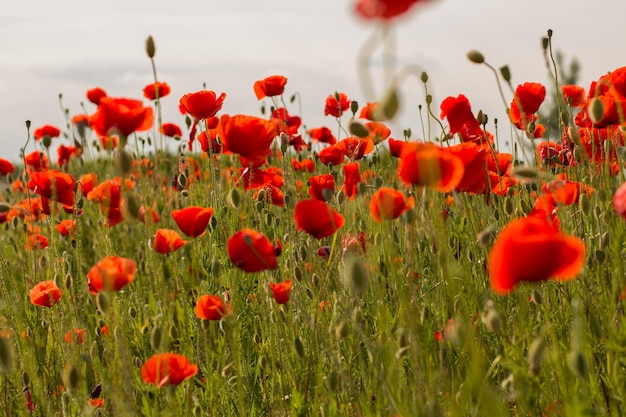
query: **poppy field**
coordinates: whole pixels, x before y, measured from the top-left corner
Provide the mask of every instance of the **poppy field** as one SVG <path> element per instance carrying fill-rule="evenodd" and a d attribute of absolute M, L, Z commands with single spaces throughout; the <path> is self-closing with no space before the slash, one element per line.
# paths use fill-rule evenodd
<path fill-rule="evenodd" d="M 0 415 L 24 416 L 620 416 L 626 413 L 626 338 L 624 252 L 626 205 L 624 163 L 626 156 L 626 66 L 601 75 L 588 86 L 560 85 L 556 64 L 549 83 L 513 81 L 508 67 L 494 69 L 478 50 L 467 53 L 468 60 L 494 73 L 510 120 L 493 121 L 461 94 L 436 101 L 428 93 L 428 73 L 417 74 L 426 92 L 414 117 L 422 119 L 422 131 L 391 131 L 402 100 L 401 84 L 393 77 L 380 100 L 370 102 L 333 90 L 319 107 L 329 122 L 324 126 L 308 126 L 299 113 L 297 88 L 283 75 L 261 76 L 248 90 L 261 109 L 258 114 L 226 114 L 221 110 L 229 95 L 214 85 L 173 98 L 170 86 L 158 77 L 156 41 L 148 36 L 145 49 L 155 80 L 132 97 L 110 97 L 102 86 L 88 90 L 83 114 L 67 114 L 66 126 L 26 124 L 23 154 L 0 159 Z M 355 9 L 363 18 L 393 21 L 421 1 L 358 1 Z M 545 108 L 557 106 L 557 133 L 546 131 Z M 179 103 L 179 114 L 166 114 L 161 104 L 167 100 Z M 546 56 L 552 56 L 551 31 L 542 41 Z"/>

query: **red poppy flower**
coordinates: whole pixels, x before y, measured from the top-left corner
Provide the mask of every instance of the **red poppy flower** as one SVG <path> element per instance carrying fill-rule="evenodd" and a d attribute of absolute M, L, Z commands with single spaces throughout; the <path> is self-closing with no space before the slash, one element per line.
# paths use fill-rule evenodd
<path fill-rule="evenodd" d="M 107 93 L 102 88 L 96 87 L 95 88 L 89 89 L 86 94 L 87 99 L 94 104 L 99 105 L 100 101 L 103 97 L 107 97 Z"/>
<path fill-rule="evenodd" d="M 83 194 L 81 195 L 87 196 L 93 189 L 98 183 L 98 179 L 97 174 L 93 173 L 88 173 L 83 175 L 79 178 L 78 183 L 81 186 L 77 189 Z"/>
<path fill-rule="evenodd" d="M 440 104 L 441 112 L 440 117 L 447 119 L 449 126 L 449 134 L 453 136 L 458 133 L 463 142 L 474 142 L 481 143 L 491 139 L 486 136 L 479 122 L 471 111 L 471 106 L 468 98 L 463 95 L 457 97 L 448 97 Z"/>
<path fill-rule="evenodd" d="M 55 227 L 60 234 L 65 237 L 75 233 L 76 229 L 76 221 L 73 219 L 64 219 L 59 222 Z"/>
<path fill-rule="evenodd" d="M 319 239 L 332 235 L 337 230 L 342 227 L 345 221 L 343 216 L 330 207 L 322 201 L 315 199 L 306 199 L 298 202 L 295 207 L 294 216 L 294 220 L 297 230 L 303 231 Z"/>
<path fill-rule="evenodd" d="M 376 119 L 378 115 L 375 114 L 380 105 L 380 102 L 368 102 L 365 106 L 361 108 L 361 110 L 359 114 L 359 118 L 366 119 L 372 121 Z"/>
<path fill-rule="evenodd" d="M 170 94 L 171 90 L 170 86 L 164 82 L 155 82 L 144 87 L 143 92 L 144 97 L 150 100 L 157 100 L 157 92 L 159 100 L 160 99 Z"/>
<path fill-rule="evenodd" d="M 340 141 L 334 146 L 338 149 L 347 157 L 351 160 L 357 160 L 362 159 L 365 154 L 371 153 L 374 149 L 374 142 L 369 138 L 365 138 L 349 137 Z"/>
<path fill-rule="evenodd" d="M 246 159 L 248 163 L 256 167 L 264 164 L 270 151 L 270 146 L 276 135 L 276 129 L 274 123 L 258 117 L 243 115 L 234 115 L 236 116 L 223 115 L 220 121 L 221 137 L 227 149 L 232 152 L 237 154 Z"/>
<path fill-rule="evenodd" d="M 254 194 L 253 199 L 259 200 L 260 196 L 264 196 L 263 198 L 265 202 L 281 207 L 284 207 L 284 194 L 281 189 L 270 183 L 266 183 L 261 186 Z"/>
<path fill-rule="evenodd" d="M 48 169 L 49 163 L 48 156 L 47 158 L 46 154 L 40 151 L 34 151 L 24 156 L 26 166 L 29 171 L 43 171 Z"/>
<path fill-rule="evenodd" d="M 271 283 L 269 284 L 272 291 L 273 296 L 275 300 L 278 304 L 286 304 L 289 300 L 289 296 L 292 286 L 292 280 L 287 280 L 280 283 Z"/>
<path fill-rule="evenodd" d="M 308 158 L 303 158 L 301 161 L 295 158 L 293 159 L 292 160 L 292 168 L 296 171 L 308 172 L 310 173 L 314 172 L 315 168 L 315 163 L 312 159 Z"/>
<path fill-rule="evenodd" d="M 487 155 L 491 154 L 491 150 L 486 145 L 480 146 L 473 142 L 464 142 L 444 149 L 449 153 L 460 158 L 464 167 L 464 173 L 459 183 L 455 188 L 459 192 L 468 192 L 476 194 L 481 194 L 486 191 L 488 178 L 487 171 Z"/>
<path fill-rule="evenodd" d="M 228 255 L 233 264 L 246 272 L 257 272 L 268 269 L 275 269 L 277 266 L 277 256 L 276 249 L 265 235 L 256 231 L 249 229 L 242 229 L 229 238 L 227 244 Z"/>
<path fill-rule="evenodd" d="M 558 229 L 544 218 L 532 216 L 511 221 L 499 234 L 495 243 L 490 252 L 488 262 L 488 269 L 492 289 L 499 294 L 506 294 L 512 292 L 517 284 L 524 281 L 533 282 L 543 281 L 553 278 L 559 280 L 571 280 L 579 274 L 585 263 L 585 245 L 583 241 L 575 237 L 561 233 Z"/>
<path fill-rule="evenodd" d="M 317 199 L 323 201 L 327 201 L 331 199 L 335 192 L 335 181 L 333 175 L 329 174 L 321 174 L 323 175 L 314 176 L 309 178 L 309 194 L 311 198 Z"/>
<path fill-rule="evenodd" d="M 0 175 L 6 176 L 7 175 L 13 172 L 15 168 L 13 164 L 8 160 L 3 158 L 0 158 Z"/>
<path fill-rule="evenodd" d="M 93 130 L 100 136 L 106 136 L 112 134 L 117 134 L 127 136 L 136 131 L 145 131 L 150 129 L 153 124 L 153 111 L 151 107 L 144 107 L 141 101 L 122 98 L 103 97 L 100 101 L 97 111 L 90 117 L 90 122 Z"/>
<path fill-rule="evenodd" d="M 328 146 L 320 151 L 319 154 L 320 161 L 326 165 L 339 165 L 344 162 L 345 154 L 343 150 L 336 145 Z"/>
<path fill-rule="evenodd" d="M 582 87 L 575 85 L 562 85 L 561 88 L 565 101 L 569 105 L 575 108 L 582 108 L 586 102 L 585 91 L 584 87 Z"/>
<path fill-rule="evenodd" d="M 287 80 L 284 76 L 276 75 L 265 78 L 265 79 L 257 81 L 254 84 L 254 91 L 258 101 L 266 97 L 279 96 L 283 94 L 284 90 Z"/>
<path fill-rule="evenodd" d="M 176 231 L 169 229 L 158 229 L 153 237 L 153 249 L 158 253 L 165 254 L 177 251 L 179 249 L 187 243 L 187 241 L 184 241 Z"/>
<path fill-rule="evenodd" d="M 403 193 L 395 189 L 384 187 L 380 187 L 372 196 L 369 206 L 370 213 L 375 221 L 380 222 L 384 220 L 397 218 L 410 208 L 414 206 L 414 200 L 411 196 L 408 200 Z"/>
<path fill-rule="evenodd" d="M 201 237 L 205 233 L 214 211 L 213 208 L 207 208 L 196 206 L 190 206 L 192 207 L 187 207 L 180 210 L 172 210 L 171 214 L 181 231 L 188 236 L 196 238 L 197 237 Z"/>
<path fill-rule="evenodd" d="M 373 121 L 365 123 L 365 127 L 371 132 L 369 138 L 375 145 L 380 143 L 388 138 L 391 134 L 391 130 L 384 123 Z"/>
<path fill-rule="evenodd" d="M 70 159 L 75 156 L 79 156 L 82 151 L 78 148 L 74 146 L 70 146 L 60 145 L 57 149 L 57 154 L 58 158 L 57 165 L 62 166 L 69 164 Z"/>
<path fill-rule="evenodd" d="M 344 182 L 343 186 L 344 192 L 351 200 L 357 195 L 358 185 L 362 180 L 360 173 L 360 168 L 358 162 L 354 162 L 343 165 L 343 169 L 344 177 Z"/>
<path fill-rule="evenodd" d="M 232 312 L 232 308 L 231 304 L 225 304 L 220 296 L 213 295 L 203 295 L 198 300 L 194 309 L 195 314 L 199 319 L 217 321 L 228 315 Z"/>
<path fill-rule="evenodd" d="M 94 187 L 87 195 L 88 200 L 96 202 L 100 204 L 101 212 L 107 217 L 108 227 L 112 227 L 120 223 L 123 219 L 122 207 L 123 203 L 122 196 L 122 186 L 120 177 L 116 177 L 116 178 L 103 182 Z"/>
<path fill-rule="evenodd" d="M 50 280 L 46 281 L 42 281 L 37 284 L 30 290 L 29 295 L 31 303 L 38 306 L 46 307 L 50 307 L 55 304 L 59 301 L 63 293 L 58 287 L 54 280 Z"/>
<path fill-rule="evenodd" d="M 180 127 L 176 124 L 172 123 L 163 123 L 161 127 L 160 128 L 160 132 L 166 136 L 169 137 L 177 138 L 181 138 L 182 136 L 182 131 Z"/>
<path fill-rule="evenodd" d="M 331 115 L 335 117 L 341 117 L 344 111 L 348 110 L 350 108 L 351 102 L 348 98 L 345 93 L 336 93 L 333 95 L 329 95 L 326 100 L 325 104 L 324 115 Z"/>
<path fill-rule="evenodd" d="M 59 136 L 61 132 L 60 129 L 54 126 L 50 125 L 45 125 L 38 128 L 34 131 L 34 136 L 37 141 L 41 140 L 42 138 L 47 136 L 51 138 L 54 138 Z"/>
<path fill-rule="evenodd" d="M 62 204 L 67 209 L 71 211 L 74 205 L 74 195 L 75 179 L 69 174 L 56 170 L 46 170 L 48 171 L 34 172 L 30 173 L 30 180 L 28 184 L 29 189 L 38 194 L 44 198 L 44 206 L 48 204 L 48 200 L 53 200 Z M 48 209 L 46 214 L 50 214 Z"/>
<path fill-rule="evenodd" d="M 207 119 L 215 115 L 221 109 L 226 96 L 223 92 L 218 98 L 214 91 L 203 90 L 193 93 L 185 94 L 180 100 L 180 104 L 185 111 L 197 120 Z"/>
<path fill-rule="evenodd" d="M 401 157 L 397 175 L 406 183 L 424 186 L 443 192 L 448 192 L 456 188 L 462 179 L 465 171 L 462 160 L 458 157 L 446 151 L 431 143 L 411 143 L 411 145 L 406 147 Z"/>
<path fill-rule="evenodd" d="M 334 145 L 337 141 L 336 137 L 335 137 L 330 129 L 326 127 L 321 127 L 317 128 L 309 129 L 308 133 L 310 136 L 311 140 L 323 143 L 326 143 L 330 145 Z"/>
<path fill-rule="evenodd" d="M 219 134 L 218 129 L 209 129 L 208 134 L 207 131 L 203 131 L 196 137 L 199 143 L 203 152 L 213 154 L 217 154 L 222 153 L 224 149 L 223 145 L 220 141 L 218 136 Z"/>
<path fill-rule="evenodd" d="M 162 353 L 154 355 L 147 360 L 142 367 L 141 371 L 141 375 L 144 382 L 161 387 L 167 385 L 176 386 L 185 380 L 190 378 L 196 375 L 198 371 L 197 365 L 190 363 L 188 358 L 182 355 L 171 353 Z"/>
<path fill-rule="evenodd" d="M 387 20 L 395 18 L 404 14 L 417 3 L 425 3 L 427 0 L 358 0 L 355 6 L 356 13 L 361 17 L 365 19 L 376 19 Z"/>
<path fill-rule="evenodd" d="M 510 108 L 510 117 L 515 126 L 521 129 L 525 129 L 530 122 L 535 120 L 535 115 L 545 98 L 546 90 L 542 84 L 538 83 L 527 82 L 517 87 Z"/>
<path fill-rule="evenodd" d="M 73 330 L 70 330 L 66 333 L 64 338 L 66 342 L 72 344 L 81 345 L 85 342 L 86 334 L 85 330 L 78 328 L 77 328 Z"/>
<path fill-rule="evenodd" d="M 42 250 L 49 246 L 49 242 L 47 237 L 43 235 L 38 232 L 32 231 L 29 235 L 27 240 L 25 246 L 27 250 Z"/>
<path fill-rule="evenodd" d="M 87 274 L 89 291 L 93 294 L 103 291 L 118 291 L 125 286 L 133 282 L 136 269 L 136 265 L 134 261 L 130 259 L 117 256 L 107 256 L 102 259 L 93 266 Z"/>
<path fill-rule="evenodd" d="M 626 183 L 622 183 L 617 189 L 613 196 L 612 200 L 613 206 L 615 213 L 621 217 L 622 219 L 626 220 Z"/>

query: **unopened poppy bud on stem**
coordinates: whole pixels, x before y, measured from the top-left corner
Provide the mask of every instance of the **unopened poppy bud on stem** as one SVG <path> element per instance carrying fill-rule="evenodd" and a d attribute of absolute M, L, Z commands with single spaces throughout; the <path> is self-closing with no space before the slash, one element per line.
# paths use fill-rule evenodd
<path fill-rule="evenodd" d="M 351 134 L 360 138 L 364 138 L 368 137 L 370 133 L 368 129 L 364 125 L 357 121 L 353 120 L 352 120 L 349 125 L 349 130 Z"/>
<path fill-rule="evenodd" d="M 531 374 L 536 375 L 539 373 L 541 366 L 541 360 L 543 353 L 545 349 L 545 343 L 542 337 L 537 337 L 531 344 L 528 350 L 528 355 L 527 359 L 529 367 Z"/>
<path fill-rule="evenodd" d="M 472 62 L 477 64 L 481 64 L 485 62 L 483 54 L 476 50 L 472 50 L 467 53 L 467 55 L 468 59 Z"/>
<path fill-rule="evenodd" d="M 146 52 L 149 58 L 153 58 L 155 55 L 155 46 L 153 37 L 150 35 L 146 40 Z"/>
<path fill-rule="evenodd" d="M 505 65 L 500 68 L 500 72 L 503 79 L 507 82 L 509 82 L 511 79 L 511 73 L 509 67 Z"/>

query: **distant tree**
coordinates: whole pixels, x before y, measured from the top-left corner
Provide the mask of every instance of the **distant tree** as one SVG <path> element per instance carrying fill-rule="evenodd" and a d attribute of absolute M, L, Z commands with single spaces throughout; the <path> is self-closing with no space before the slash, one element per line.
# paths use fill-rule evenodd
<path fill-rule="evenodd" d="M 560 139 L 561 132 L 560 127 L 561 118 L 559 112 L 559 107 L 564 110 L 566 105 L 561 92 L 556 90 L 556 85 L 552 76 L 552 88 L 549 94 L 551 98 L 549 105 L 539 114 L 541 122 L 545 125 L 546 131 L 544 138 L 554 140 Z M 575 57 L 570 60 L 568 66 L 564 62 L 564 55 L 558 50 L 555 55 L 555 59 L 557 66 L 559 86 L 566 85 L 575 84 L 579 81 L 580 63 Z M 560 107 L 558 104 L 560 101 Z"/>

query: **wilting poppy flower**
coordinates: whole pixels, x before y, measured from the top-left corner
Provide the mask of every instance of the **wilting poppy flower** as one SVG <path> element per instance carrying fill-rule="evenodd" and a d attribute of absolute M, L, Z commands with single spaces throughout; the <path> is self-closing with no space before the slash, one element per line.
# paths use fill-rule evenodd
<path fill-rule="evenodd" d="M 207 208 L 196 206 L 192 206 L 177 210 L 172 210 L 171 214 L 181 231 L 188 236 L 193 237 L 200 237 L 204 234 L 213 215 L 213 208 Z"/>
<path fill-rule="evenodd" d="M 187 241 L 184 241 L 176 231 L 169 229 L 158 229 L 153 237 L 153 241 L 152 245 L 154 250 L 158 253 L 165 254 L 177 251 L 179 249 L 187 243 Z"/>
<path fill-rule="evenodd" d="M 166 136 L 169 137 L 178 138 L 182 137 L 182 131 L 180 127 L 176 124 L 172 123 L 163 123 L 161 127 L 160 128 L 160 132 Z"/>
<path fill-rule="evenodd" d="M 279 96 L 283 94 L 284 88 L 288 79 L 283 76 L 275 75 L 266 78 L 262 80 L 256 81 L 254 84 L 254 91 L 258 101 L 266 97 Z"/>
<path fill-rule="evenodd" d="M 0 158 L 0 175 L 7 175 L 13 172 L 15 168 L 13 164 L 8 160 L 3 158 Z"/>
<path fill-rule="evenodd" d="M 463 177 L 465 171 L 462 160 L 458 157 L 431 143 L 412 143 L 411 146 L 406 146 L 400 160 L 398 171 L 399 177 L 406 183 L 425 186 L 443 192 L 448 192 L 457 187 Z"/>
<path fill-rule="evenodd" d="M 147 360 L 142 367 L 141 371 L 141 375 L 144 382 L 161 387 L 167 385 L 176 386 L 185 380 L 190 378 L 196 375 L 198 371 L 197 365 L 190 363 L 188 358 L 183 355 L 171 353 L 162 353 L 154 355 Z"/>
<path fill-rule="evenodd" d="M 34 131 L 34 136 L 37 141 L 38 141 L 47 136 L 51 138 L 54 138 L 59 136 L 61 132 L 60 129 L 54 126 L 50 125 L 45 125 L 38 128 Z"/>
<path fill-rule="evenodd" d="M 488 262 L 488 269 L 492 289 L 499 294 L 506 294 L 512 292 L 517 284 L 524 281 L 533 282 L 543 281 L 553 278 L 557 280 L 570 280 L 576 277 L 581 271 L 585 263 L 585 245 L 583 241 L 573 236 L 567 235 L 559 231 L 557 227 L 544 218 L 536 216 L 532 216 L 512 221 L 500 232 L 495 243 L 490 252 Z"/>
<path fill-rule="evenodd" d="M 151 107 L 144 107 L 141 101 L 124 98 L 103 97 L 100 101 L 97 111 L 90 117 L 91 126 L 96 133 L 101 136 L 106 136 L 112 134 L 118 134 L 123 136 L 127 136 L 136 131 L 145 131 L 150 129 L 153 124 L 153 111 Z"/>
<path fill-rule="evenodd" d="M 289 300 L 289 296 L 292 286 L 292 280 L 287 280 L 280 283 L 271 283 L 269 284 L 272 291 L 273 296 L 275 300 L 278 304 L 286 304 Z"/>
<path fill-rule="evenodd" d="M 345 155 L 344 151 L 335 144 L 335 145 L 328 146 L 319 152 L 319 157 L 321 162 L 326 165 L 341 165 L 344 161 Z"/>
<path fill-rule="evenodd" d="M 167 83 L 163 82 L 155 82 L 144 87 L 143 92 L 144 97 L 150 100 L 157 100 L 157 92 L 159 99 L 164 97 L 170 94 L 171 89 Z"/>
<path fill-rule="evenodd" d="M 103 291 L 118 291 L 125 286 L 133 282 L 136 269 L 136 265 L 134 261 L 130 259 L 117 256 L 106 256 L 98 262 L 89 270 L 87 274 L 89 291 L 93 294 Z"/>
<path fill-rule="evenodd" d="M 230 303 L 225 304 L 220 296 L 213 295 L 203 295 L 198 300 L 194 309 L 195 315 L 199 318 L 205 320 L 211 320 L 215 321 L 220 320 L 231 313 L 232 307 Z"/>
<path fill-rule="evenodd" d="M 64 338 L 66 342 L 72 344 L 81 345 L 85 342 L 86 334 L 85 330 L 78 328 L 77 328 L 73 330 L 70 330 L 66 333 Z"/>
<path fill-rule="evenodd" d="M 220 121 L 221 137 L 227 149 L 232 152 L 237 154 L 246 159 L 248 163 L 256 167 L 264 164 L 269 153 L 271 144 L 276 134 L 276 129 L 274 123 L 258 117 L 243 115 L 234 115 L 236 116 L 223 115 Z"/>
<path fill-rule="evenodd" d="M 94 104 L 99 105 L 100 101 L 103 97 L 107 97 L 107 94 L 102 88 L 96 87 L 95 88 L 89 89 L 86 94 L 87 99 Z"/>
<path fill-rule="evenodd" d="M 357 195 L 358 185 L 362 180 L 360 173 L 360 168 L 358 162 L 354 162 L 343 165 L 343 169 L 344 177 L 344 182 L 343 186 L 344 192 L 351 200 Z"/>
<path fill-rule="evenodd" d="M 308 133 L 312 141 L 318 141 L 316 142 L 326 143 L 330 145 L 334 145 L 337 141 L 336 137 L 335 137 L 330 129 L 326 127 L 321 127 L 317 128 L 309 129 Z"/>
<path fill-rule="evenodd" d="M 330 115 L 336 117 L 341 117 L 344 111 L 348 110 L 350 108 L 351 102 L 348 98 L 345 93 L 336 93 L 333 95 L 329 95 L 326 100 L 325 104 L 324 115 Z"/>
<path fill-rule="evenodd" d="M 361 17 L 365 19 L 376 19 L 387 20 L 395 18 L 407 12 L 414 5 L 418 3 L 426 3 L 426 0 L 358 0 L 355 6 L 356 13 Z"/>
<path fill-rule="evenodd" d="M 330 207 L 322 201 L 315 199 L 306 199 L 298 202 L 295 207 L 294 216 L 294 220 L 297 230 L 303 231 L 319 239 L 332 235 L 337 230 L 342 227 L 345 221 L 343 216 Z"/>
<path fill-rule="evenodd" d="M 582 87 L 575 85 L 562 85 L 561 88 L 565 101 L 569 105 L 575 108 L 580 108 L 584 106 L 586 100 L 584 87 Z"/>
<path fill-rule="evenodd" d="M 59 301 L 61 297 L 63 292 L 59 288 L 54 280 L 49 280 L 40 282 L 31 289 L 29 293 L 31 303 L 38 306 L 46 307 L 50 307 L 55 304 Z"/>
<path fill-rule="evenodd" d="M 180 100 L 180 104 L 185 111 L 197 120 L 207 119 L 215 115 L 221 109 L 226 96 L 223 92 L 218 98 L 214 91 L 203 90 L 195 93 L 191 93 L 183 95 Z"/>
<path fill-rule="evenodd" d="M 268 269 L 275 269 L 277 266 L 277 253 L 276 249 L 265 235 L 256 231 L 249 229 L 242 229 L 229 238 L 227 244 L 228 255 L 233 264 L 246 272 L 256 272 Z"/>
<path fill-rule="evenodd" d="M 317 199 L 323 201 L 327 201 L 331 199 L 335 192 L 335 181 L 333 175 L 329 174 L 321 174 L 323 175 L 314 176 L 309 178 L 309 194 L 311 198 Z"/>
<path fill-rule="evenodd" d="M 408 200 L 403 193 L 395 189 L 384 187 L 380 187 L 372 196 L 369 206 L 370 213 L 375 221 L 380 222 L 389 219 L 395 219 L 398 217 L 410 208 L 414 206 L 414 200 L 411 196 Z"/>

